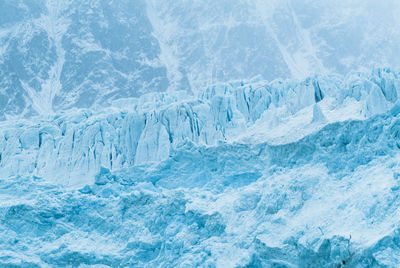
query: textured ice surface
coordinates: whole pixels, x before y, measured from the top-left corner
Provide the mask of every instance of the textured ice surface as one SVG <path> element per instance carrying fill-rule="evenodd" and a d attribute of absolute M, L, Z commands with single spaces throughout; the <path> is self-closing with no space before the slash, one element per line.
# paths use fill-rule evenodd
<path fill-rule="evenodd" d="M 254 144 L 265 142 L 276 144 L 294 142 L 330 123 L 352 119 L 365 119 L 377 114 L 384 113 L 393 106 L 397 99 L 400 82 L 398 74 L 388 69 L 375 69 L 371 74 L 359 73 L 345 77 L 335 76 L 317 76 L 300 81 L 291 80 L 267 82 L 262 80 L 258 81 L 240 81 L 212 86 L 202 91 L 195 97 L 187 95 L 183 92 L 148 94 L 136 99 L 119 100 L 115 105 L 121 108 L 97 111 L 85 110 L 71 110 L 59 115 L 34 120 L 8 121 L 1 123 L 0 136 L 0 150 L 1 156 L 0 171 L 3 176 L 26 175 L 30 174 L 67 185 L 83 184 L 90 181 L 99 170 L 101 166 L 113 170 L 158 162 L 166 159 L 185 142 L 190 142 L 198 146 L 217 146 L 224 143 L 245 143 Z"/>
<path fill-rule="evenodd" d="M 116 1 L 94 0 L 89 1 L 71 0 L 1 0 L 0 8 L 0 119 L 52 114 L 74 107 L 81 108 L 108 106 L 111 99 L 139 96 L 146 92 L 177 90 L 195 91 L 208 85 L 238 79 L 249 79 L 258 75 L 267 80 L 279 78 L 303 78 L 318 73 L 327 74 L 333 72 L 345 74 L 350 71 L 382 66 L 400 67 L 400 22 L 399 17 L 400 5 L 398 0 L 354 0 L 350 1 L 330 0 L 243 0 L 239 1 L 225 0 L 200 1 L 174 0 L 124 0 Z"/>
<path fill-rule="evenodd" d="M 108 110 L 70 110 L 56 116 L 0 123 L 0 264 L 9 267 L 91 266 L 96 267 L 325 267 L 396 267 L 400 260 L 399 204 L 400 178 L 400 104 L 397 99 L 400 92 L 399 74 L 388 69 L 375 69 L 370 73 L 354 73 L 347 76 L 317 76 L 298 81 L 292 80 L 266 82 L 262 80 L 238 81 L 209 87 L 194 97 L 181 92 L 148 94 L 136 99 L 119 100 Z"/>

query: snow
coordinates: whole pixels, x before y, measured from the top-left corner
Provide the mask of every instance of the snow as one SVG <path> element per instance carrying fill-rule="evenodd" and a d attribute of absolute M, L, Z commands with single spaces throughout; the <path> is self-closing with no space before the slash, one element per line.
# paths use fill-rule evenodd
<path fill-rule="evenodd" d="M 126 266 L 153 267 L 198 266 L 225 267 L 267 267 L 279 265 L 286 267 L 337 267 L 345 262 L 350 267 L 395 266 L 399 255 L 399 214 L 400 134 L 399 74 L 389 69 L 375 69 L 368 73 L 352 73 L 346 76 L 321 75 L 299 80 L 277 80 L 270 82 L 259 79 L 216 84 L 198 92 L 197 96 L 176 92 L 146 94 L 138 98 L 120 99 L 107 109 L 72 109 L 56 115 L 0 122 L 0 264 L 6 266 L 86 266 L 107 267 Z"/>
<path fill-rule="evenodd" d="M 209 85 L 240 79 L 250 79 L 258 75 L 263 79 L 302 79 L 317 74 L 339 73 L 344 75 L 351 71 L 367 71 L 374 67 L 400 68 L 399 44 L 400 40 L 398 12 L 400 8 L 399 1 L 354 0 L 350 1 L 288 0 L 271 1 L 249 0 L 237 1 L 217 0 L 205 4 L 201 1 L 166 0 L 161 3 L 157 0 L 117 1 L 104 2 L 97 0 L 92 2 L 47 0 L 37 1 L 1 1 L 0 41 L 0 120 L 11 120 L 39 115 L 54 115 L 73 108 L 107 108 L 115 100 L 140 96 L 149 92 L 167 92 L 181 90 L 196 94 Z"/>

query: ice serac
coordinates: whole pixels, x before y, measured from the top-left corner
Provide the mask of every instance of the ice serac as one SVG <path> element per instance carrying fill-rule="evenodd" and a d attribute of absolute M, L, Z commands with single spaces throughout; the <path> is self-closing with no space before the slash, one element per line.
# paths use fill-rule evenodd
<path fill-rule="evenodd" d="M 321 123 L 325 123 L 326 121 L 326 119 L 318 104 L 314 104 L 313 109 L 313 117 L 312 122 L 316 123 L 320 122 Z"/>
<path fill-rule="evenodd" d="M 37 266 L 174 267 L 347 267 L 395 267 L 400 251 L 399 241 L 400 169 L 400 130 L 399 73 L 386 69 L 375 69 L 370 73 L 353 73 L 346 76 L 315 76 L 302 80 L 266 81 L 257 79 L 219 84 L 207 88 L 193 96 L 180 92 L 147 94 L 137 98 L 118 100 L 110 108 L 98 111 L 85 109 L 69 111 L 55 116 L 0 123 L 0 266 Z"/>
<path fill-rule="evenodd" d="M 148 94 L 138 99 L 132 99 L 118 102 L 119 109 L 111 108 L 101 113 L 85 110 L 70 111 L 47 119 L 37 119 L 38 123 L 34 121 L 2 122 L 0 150 L 1 155 L 0 170 L 3 177 L 30 174 L 67 184 L 84 183 L 91 180 L 101 167 L 113 170 L 158 162 L 169 158 L 171 153 L 187 141 L 200 146 L 216 146 L 221 142 L 262 142 L 267 141 L 284 143 L 297 140 L 328 123 L 350 119 L 364 119 L 380 113 L 384 113 L 393 106 L 397 99 L 399 84 L 398 74 L 386 69 L 374 71 L 370 74 L 360 73 L 342 77 L 319 76 L 300 81 L 289 80 L 268 82 L 260 80 L 235 82 L 211 86 L 194 97 L 181 92 Z M 318 122 L 317 126 L 308 126 L 310 122 Z"/>

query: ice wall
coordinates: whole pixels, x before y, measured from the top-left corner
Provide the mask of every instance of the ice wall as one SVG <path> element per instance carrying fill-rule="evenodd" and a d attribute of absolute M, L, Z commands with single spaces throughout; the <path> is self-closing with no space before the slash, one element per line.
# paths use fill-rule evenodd
<path fill-rule="evenodd" d="M 30 174 L 64 184 L 78 184 L 93 180 L 93 176 L 103 167 L 112 170 L 160 162 L 169 158 L 171 154 L 186 142 L 190 142 L 198 146 L 215 146 L 221 143 L 257 143 L 268 141 L 275 143 L 287 143 L 295 141 L 330 123 L 351 119 L 363 119 L 387 111 L 396 103 L 400 84 L 398 74 L 387 69 L 376 69 L 371 74 L 357 73 L 345 77 L 335 76 L 318 76 L 299 81 L 291 80 L 267 82 L 263 81 L 240 81 L 212 86 L 199 93 L 198 97 L 192 97 L 181 92 L 148 94 L 138 99 L 130 99 L 118 102 L 119 110 L 114 109 L 98 112 L 87 110 L 71 110 L 60 115 L 44 119 L 38 118 L 34 121 L 3 122 L 0 131 L 0 175 L 4 178 L 17 175 Z"/>

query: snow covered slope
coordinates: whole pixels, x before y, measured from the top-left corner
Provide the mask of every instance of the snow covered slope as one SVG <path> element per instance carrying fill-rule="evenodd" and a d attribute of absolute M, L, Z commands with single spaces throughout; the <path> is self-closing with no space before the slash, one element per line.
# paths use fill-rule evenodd
<path fill-rule="evenodd" d="M 316 76 L 305 79 L 267 82 L 263 80 L 241 81 L 215 85 L 199 92 L 196 97 L 179 92 L 146 94 L 138 98 L 119 100 L 108 110 L 70 110 L 61 115 L 1 123 L 0 136 L 0 264 L 33 267 L 74 266 L 204 267 L 395 267 L 400 260 L 399 228 L 400 150 L 400 74 L 388 69 L 375 69 L 370 73 L 354 73 L 347 76 Z"/>
<path fill-rule="evenodd" d="M 322 2 L 318 0 L 248 0 L 234 1 L 228 0 L 198 1 L 172 0 L 123 0 L 119 1 L 37 0 L 1 0 L 0 8 L 0 119 L 55 114 L 72 107 L 83 108 L 109 106 L 110 100 L 139 96 L 147 92 L 174 90 L 196 91 L 209 85 L 239 79 L 249 79 L 258 75 L 267 80 L 279 78 L 305 78 L 316 73 L 328 74 L 332 72 L 345 74 L 350 71 L 382 66 L 400 67 L 400 45 L 399 20 L 400 6 L 398 0 L 362 0 L 344 1 L 328 0 Z"/>

